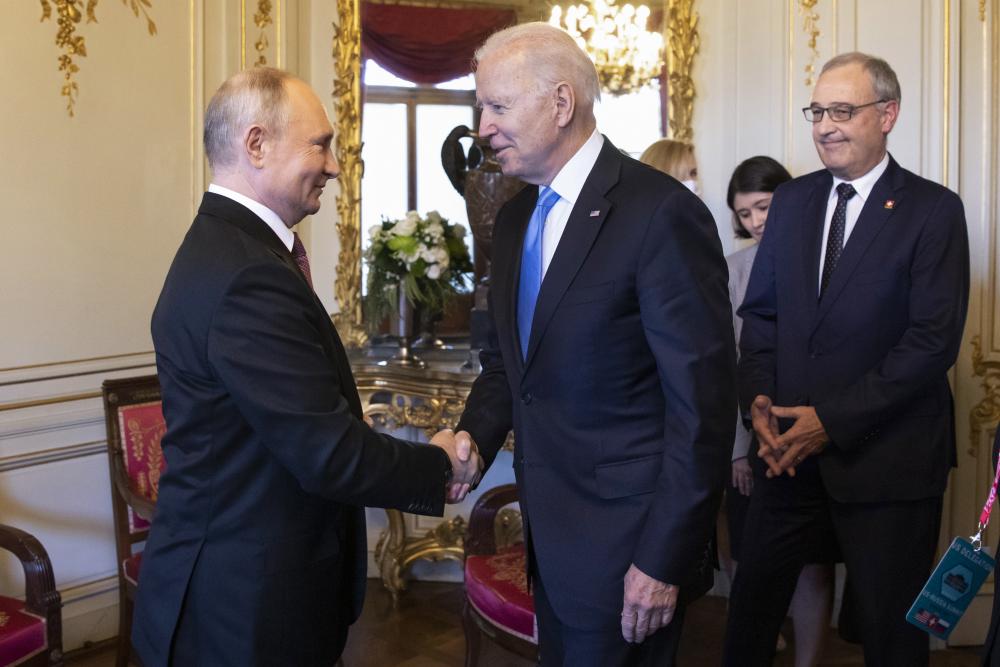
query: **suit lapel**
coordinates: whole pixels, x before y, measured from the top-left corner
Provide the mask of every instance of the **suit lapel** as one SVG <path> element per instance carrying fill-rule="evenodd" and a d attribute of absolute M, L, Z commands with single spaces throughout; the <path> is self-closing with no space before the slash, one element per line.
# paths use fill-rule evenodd
<path fill-rule="evenodd" d="M 800 282 L 805 294 L 804 302 L 809 310 L 806 314 L 811 318 L 816 314 L 819 283 L 820 254 L 822 250 L 822 239 L 826 210 L 832 179 L 830 172 L 824 172 L 815 182 L 804 209 L 803 222 L 800 232 L 803 236 L 803 242 L 801 246 L 804 250 L 802 254 L 805 279 Z"/>
<path fill-rule="evenodd" d="M 858 264 L 871 244 L 895 212 L 896 207 L 886 208 L 885 202 L 892 199 L 896 205 L 902 196 L 895 191 L 903 187 L 903 172 L 890 156 L 889 164 L 884 174 L 879 178 L 868 197 L 852 232 L 845 245 L 841 256 L 831 277 L 826 291 L 819 305 L 817 324 L 822 320 L 849 281 Z"/>
<path fill-rule="evenodd" d="M 523 367 L 516 315 L 521 258 L 524 236 L 537 199 L 538 187 L 529 185 L 512 198 L 503 210 L 503 215 L 498 214 L 496 224 L 504 228 L 495 230 L 494 257 L 491 266 L 491 287 L 496 320 L 511 324 L 502 331 L 497 331 L 497 336 L 508 336 L 509 349 L 517 351 L 514 355 L 518 367 Z M 512 227 L 511 233 L 506 233 L 507 227 Z"/>
<path fill-rule="evenodd" d="M 322 303 L 309 285 L 288 250 L 270 227 L 255 214 L 244 206 L 224 196 L 206 192 L 198 213 L 215 217 L 231 224 L 261 243 L 283 263 L 298 276 L 305 288 L 309 290 L 314 305 L 321 316 L 320 320 L 326 322 L 326 328 L 328 349 L 342 379 L 342 392 L 358 418 L 362 417 L 362 408 L 345 348 Z"/>
<path fill-rule="evenodd" d="M 575 277 L 587 256 L 611 208 L 611 203 L 604 196 L 612 186 L 618 182 L 621 166 L 620 152 L 605 138 L 604 144 L 572 210 L 556 250 L 542 282 L 532 322 L 531 332 L 525 364 L 526 369 L 531 363 L 540 341 L 564 293 Z"/>

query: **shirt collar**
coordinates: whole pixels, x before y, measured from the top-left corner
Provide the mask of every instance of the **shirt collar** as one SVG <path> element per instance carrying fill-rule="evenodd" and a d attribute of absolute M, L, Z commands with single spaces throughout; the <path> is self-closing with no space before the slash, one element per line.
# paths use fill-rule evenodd
<path fill-rule="evenodd" d="M 604 137 L 595 129 L 587 140 L 557 174 L 552 181 L 549 187 L 556 191 L 562 199 L 567 201 L 574 206 L 584 184 L 598 158 L 604 142 Z"/>
<path fill-rule="evenodd" d="M 228 198 L 244 206 L 256 215 L 270 227 L 289 251 L 291 252 L 294 242 L 294 235 L 291 229 L 287 227 L 276 213 L 262 204 L 242 194 L 211 182 L 208 191 Z"/>
<path fill-rule="evenodd" d="M 834 176 L 831 197 L 836 193 L 836 189 L 839 184 L 846 182 L 850 183 L 860 197 L 862 203 L 866 202 L 875 184 L 887 168 L 889 160 L 889 155 L 887 151 L 881 161 L 867 173 L 852 181 L 846 181 Z"/>

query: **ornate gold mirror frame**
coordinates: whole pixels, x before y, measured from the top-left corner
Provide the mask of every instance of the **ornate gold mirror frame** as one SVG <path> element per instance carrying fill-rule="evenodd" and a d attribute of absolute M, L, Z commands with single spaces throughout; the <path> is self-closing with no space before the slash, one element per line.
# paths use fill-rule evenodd
<path fill-rule="evenodd" d="M 361 156 L 361 47 L 360 0 L 337 0 L 338 23 L 334 24 L 333 56 L 335 72 L 333 83 L 335 142 L 335 154 L 341 169 L 336 206 L 338 213 L 337 228 L 340 246 L 336 270 L 335 295 L 340 309 L 333 319 L 341 338 L 348 347 L 362 347 L 367 341 L 362 312 L 360 203 L 361 181 L 364 171 Z M 692 75 L 694 57 L 699 50 L 698 16 L 694 9 L 695 0 L 665 0 L 666 8 L 665 32 L 668 93 L 670 108 L 670 135 L 674 138 L 690 141 L 692 137 L 693 106 L 696 93 Z"/>

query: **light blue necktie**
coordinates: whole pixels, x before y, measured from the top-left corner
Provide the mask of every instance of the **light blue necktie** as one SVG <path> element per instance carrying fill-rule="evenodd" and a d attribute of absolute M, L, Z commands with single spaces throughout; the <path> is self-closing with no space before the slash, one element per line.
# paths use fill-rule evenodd
<path fill-rule="evenodd" d="M 550 188 L 541 187 L 537 203 L 526 230 L 522 252 L 518 294 L 517 317 L 522 355 L 526 359 L 534 311 L 542 280 L 542 238 L 545 221 L 550 209 L 560 198 L 559 194 Z"/>

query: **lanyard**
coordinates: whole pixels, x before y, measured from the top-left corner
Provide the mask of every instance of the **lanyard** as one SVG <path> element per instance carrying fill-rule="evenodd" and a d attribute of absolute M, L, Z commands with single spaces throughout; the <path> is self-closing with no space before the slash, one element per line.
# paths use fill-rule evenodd
<path fill-rule="evenodd" d="M 982 545 L 981 540 L 983 531 L 985 530 L 989 522 L 992 510 L 997 497 L 998 484 L 1000 484 L 1000 459 L 998 463 L 996 470 L 994 479 L 989 493 L 981 513 L 979 520 L 976 534 L 970 538 L 972 544 L 976 552 L 981 551 Z"/>

